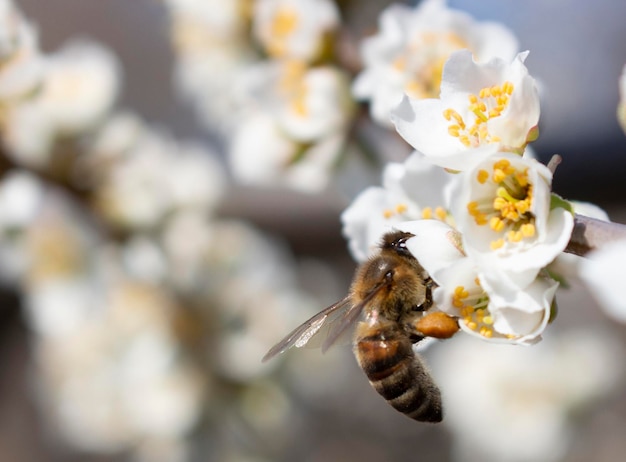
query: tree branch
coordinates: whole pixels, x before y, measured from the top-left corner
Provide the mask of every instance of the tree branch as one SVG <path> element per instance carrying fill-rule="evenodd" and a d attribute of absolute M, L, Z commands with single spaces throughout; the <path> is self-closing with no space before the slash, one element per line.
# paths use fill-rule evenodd
<path fill-rule="evenodd" d="M 600 247 L 606 243 L 622 239 L 626 239 L 626 225 L 595 219 L 576 214 L 574 228 L 568 245 L 565 250 L 565 252 L 581 256 L 585 256 L 589 252 Z"/>

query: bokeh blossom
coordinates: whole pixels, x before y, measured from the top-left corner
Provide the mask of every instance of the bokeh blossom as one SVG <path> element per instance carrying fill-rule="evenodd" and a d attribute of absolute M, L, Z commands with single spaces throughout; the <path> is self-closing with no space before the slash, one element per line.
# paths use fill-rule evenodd
<path fill-rule="evenodd" d="M 364 39 L 361 46 L 365 69 L 355 79 L 353 90 L 356 98 L 370 102 L 370 113 L 377 122 L 388 127 L 392 127 L 390 116 L 392 109 L 400 103 L 404 94 L 413 99 L 434 98 L 439 96 L 444 64 L 452 53 L 461 49 L 469 49 L 477 61 L 484 62 L 496 57 L 510 61 L 517 51 L 517 41 L 511 32 L 500 24 L 489 22 L 477 22 L 465 12 L 446 7 L 444 0 L 425 0 L 412 7 L 401 4 L 392 4 L 380 14 L 378 34 Z"/>

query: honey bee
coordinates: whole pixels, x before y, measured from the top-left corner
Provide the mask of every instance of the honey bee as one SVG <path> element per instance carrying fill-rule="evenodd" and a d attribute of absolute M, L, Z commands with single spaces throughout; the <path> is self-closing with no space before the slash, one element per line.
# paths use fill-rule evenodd
<path fill-rule="evenodd" d="M 447 339 L 458 330 L 457 320 L 442 313 L 437 313 L 427 322 L 424 313 L 433 306 L 432 292 L 436 285 L 424 269 L 406 247 L 406 242 L 414 234 L 400 231 L 393 231 L 384 235 L 377 255 L 371 258 L 357 269 L 348 295 L 303 323 L 267 352 L 263 362 L 294 346 L 303 347 L 314 337 L 325 337 L 321 345 L 323 352 L 332 345 L 352 326 L 356 324 L 353 337 L 353 349 L 358 363 L 365 373 L 374 389 L 396 410 L 417 421 L 440 422 L 443 416 L 440 391 L 411 346 L 429 336 Z"/>

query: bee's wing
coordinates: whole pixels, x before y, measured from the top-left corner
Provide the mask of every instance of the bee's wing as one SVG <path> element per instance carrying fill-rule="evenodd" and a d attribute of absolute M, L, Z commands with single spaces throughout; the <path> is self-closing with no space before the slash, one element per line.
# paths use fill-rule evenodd
<path fill-rule="evenodd" d="M 321 347 L 323 353 L 338 340 L 346 331 L 351 325 L 353 325 L 360 316 L 364 309 L 380 291 L 382 289 L 387 285 L 386 281 L 382 281 L 372 288 L 372 289 L 359 303 L 351 305 L 349 309 L 345 311 L 344 315 L 332 326 Z"/>
<path fill-rule="evenodd" d="M 303 347 L 314 337 L 319 335 L 324 338 L 324 333 L 329 333 L 329 325 L 340 317 L 343 311 L 352 311 L 351 297 L 349 295 L 313 316 L 294 330 L 269 350 L 262 360 L 264 362 L 294 346 L 299 347 Z"/>

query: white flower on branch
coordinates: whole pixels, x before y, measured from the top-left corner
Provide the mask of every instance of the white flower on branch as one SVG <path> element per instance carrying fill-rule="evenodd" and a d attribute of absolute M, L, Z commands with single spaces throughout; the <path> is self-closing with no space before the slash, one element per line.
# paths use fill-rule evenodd
<path fill-rule="evenodd" d="M 449 212 L 450 204 L 450 195 L 453 189 L 454 175 L 425 161 L 421 155 L 415 153 L 403 163 L 388 163 L 384 169 L 382 187 L 370 187 L 359 194 L 341 216 L 344 236 L 348 239 L 349 250 L 356 261 L 363 262 L 377 249 L 384 233 L 389 231 L 394 225 L 407 221 L 423 218 L 437 218 L 444 221 L 451 220 Z"/>
<path fill-rule="evenodd" d="M 229 157 L 235 178 L 243 183 L 257 185 L 286 185 L 298 190 L 311 192 L 318 191 L 327 185 L 334 167 L 343 149 L 347 130 L 354 111 L 354 106 L 349 96 L 348 78 L 337 68 L 326 66 L 309 68 L 300 62 L 284 62 L 270 62 L 258 66 L 248 74 L 244 86 L 247 96 L 245 103 L 249 108 L 244 115 L 231 143 Z"/>
<path fill-rule="evenodd" d="M 522 154 L 527 144 L 538 136 L 537 126 L 540 112 L 539 97 L 535 82 L 524 65 L 527 52 L 518 54 L 512 62 L 497 58 L 485 63 L 477 63 L 468 50 L 454 52 L 444 66 L 440 98 L 415 100 L 406 97 L 392 113 L 392 119 L 399 134 L 412 146 L 434 164 L 450 169 L 462 171 L 470 168 L 496 151 L 505 151 Z"/>
<path fill-rule="evenodd" d="M 324 54 L 328 45 L 332 43 L 331 34 L 339 24 L 339 12 L 334 2 L 329 0 L 258 0 L 255 4 L 253 19 L 253 28 L 254 34 L 270 57 L 282 59 L 295 59 L 307 62 L 313 62 Z"/>
<path fill-rule="evenodd" d="M 511 153 L 497 153 L 478 164 L 475 168 L 463 173 L 461 190 L 453 203 L 452 209 L 459 231 L 463 233 L 463 241 L 465 252 L 479 262 L 481 267 L 496 269 L 501 276 L 501 282 L 522 289 L 535 279 L 540 270 L 554 260 L 567 247 L 574 224 L 572 213 L 560 207 L 551 208 L 551 189 L 552 175 L 548 168 L 533 159 L 527 159 Z"/>
<path fill-rule="evenodd" d="M 86 41 L 74 41 L 67 44 L 60 50 L 54 54 L 46 56 L 41 90 L 33 97 L 14 107 L 7 114 L 4 129 L 5 140 L 10 154 L 19 162 L 38 167 L 45 165 L 53 143 L 59 137 L 81 135 L 103 120 L 116 100 L 119 89 L 120 72 L 117 60 L 109 50 L 98 44 Z"/>
<path fill-rule="evenodd" d="M 497 56 L 509 62 L 517 51 L 517 41 L 511 32 L 500 24 L 488 22 L 478 22 L 462 11 L 448 8 L 443 0 L 424 0 L 415 7 L 399 4 L 393 4 L 383 11 L 379 20 L 379 30 L 377 34 L 364 40 L 361 49 L 365 67 L 355 80 L 353 90 L 358 99 L 370 101 L 370 111 L 373 118 L 382 125 L 392 127 L 390 111 L 399 104 L 404 93 L 414 99 L 433 98 L 439 95 L 443 66 L 452 52 L 462 49 L 469 49 L 477 60 L 483 62 Z"/>
<path fill-rule="evenodd" d="M 526 344 L 536 342 L 545 328 L 550 318 L 552 302 L 558 283 L 548 278 L 539 277 L 533 281 L 522 291 L 499 283 L 498 274 L 488 267 L 480 267 L 477 262 L 465 254 L 461 246 L 461 237 L 458 232 L 444 222 L 433 220 L 420 220 L 401 224 L 397 228 L 416 235 L 407 241 L 407 247 L 438 285 L 433 294 L 433 299 L 438 309 L 458 318 L 461 329 L 469 334 L 488 341 L 500 343 Z"/>

